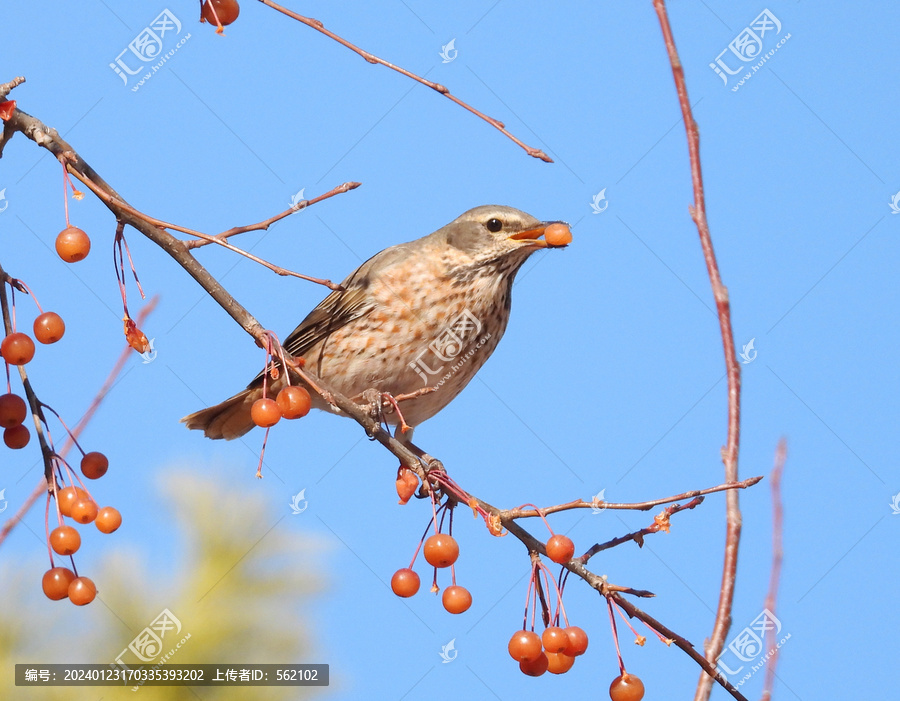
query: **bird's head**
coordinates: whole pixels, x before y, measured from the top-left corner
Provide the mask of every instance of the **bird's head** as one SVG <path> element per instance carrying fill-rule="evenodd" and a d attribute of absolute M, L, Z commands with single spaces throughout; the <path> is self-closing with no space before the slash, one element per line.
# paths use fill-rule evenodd
<path fill-rule="evenodd" d="M 469 256 L 475 262 L 485 262 L 511 259 L 521 263 L 534 251 L 543 248 L 562 248 L 571 241 L 568 225 L 562 222 L 541 221 L 522 211 L 511 207 L 495 205 L 484 205 L 469 210 L 434 234 L 444 239 L 448 245 Z"/>

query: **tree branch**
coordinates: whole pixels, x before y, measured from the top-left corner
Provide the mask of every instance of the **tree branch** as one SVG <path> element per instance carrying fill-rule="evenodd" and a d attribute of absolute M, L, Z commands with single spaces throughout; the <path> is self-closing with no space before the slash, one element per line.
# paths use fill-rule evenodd
<path fill-rule="evenodd" d="M 360 48 L 327 29 L 321 21 L 298 14 L 270 0 L 259 0 L 265 5 L 289 17 L 298 21 L 330 38 L 356 53 L 371 64 L 379 64 L 398 72 L 441 94 L 494 127 L 519 146 L 529 155 L 549 163 L 554 162 L 544 151 L 527 145 L 508 131 L 502 122 L 483 113 L 450 93 L 449 89 L 442 85 L 428 80 Z"/>
<path fill-rule="evenodd" d="M 722 283 L 707 220 L 699 148 L 699 132 L 691 110 L 683 69 L 675 44 L 664 0 L 652 0 L 659 20 L 669 58 L 687 135 L 694 200 L 690 213 L 697 227 L 717 309 L 728 377 L 728 420 L 727 443 L 722 452 L 726 482 L 738 482 L 738 460 L 740 437 L 740 403 L 741 381 L 740 366 L 737 361 L 731 321 L 728 290 Z M 726 538 L 720 596 L 712 633 L 705 646 L 706 659 L 713 664 L 722 652 L 731 622 L 731 613 L 735 589 L 738 552 L 742 523 L 737 490 L 730 490 L 726 495 Z M 699 679 L 694 701 L 707 701 L 711 692 L 712 678 L 705 673 Z"/>
<path fill-rule="evenodd" d="M 656 506 L 723 491 L 735 489 L 744 489 L 753 486 L 762 480 L 764 476 L 755 476 L 739 482 L 722 484 L 717 486 L 701 490 L 694 490 L 670 497 L 635 503 L 615 503 L 603 501 L 593 502 L 587 502 L 580 499 L 564 504 L 541 508 L 539 514 L 537 510 L 520 508 L 506 510 L 501 514 L 505 518 L 526 518 L 544 516 L 566 510 L 582 508 L 621 510 L 635 510 L 646 511 Z"/>
<path fill-rule="evenodd" d="M 189 250 L 225 240 L 232 236 L 256 230 L 267 230 L 270 225 L 294 213 L 333 196 L 347 192 L 360 186 L 361 182 L 346 182 L 321 195 L 308 200 L 302 200 L 292 207 L 280 213 L 258 223 L 239 227 L 234 227 L 215 236 L 206 238 L 187 241 L 186 246 Z"/>
<path fill-rule="evenodd" d="M 117 218 L 129 224 L 163 249 L 196 280 L 219 305 L 263 348 L 272 343 L 271 335 L 259 323 L 190 253 L 187 243 L 176 238 L 167 231 L 168 224 L 146 217 L 129 205 L 55 131 L 29 115 L 17 109 L 9 123 L 57 157 L 63 156 L 69 171 L 87 185 Z M 448 497 L 468 504 L 485 516 L 492 533 L 496 535 L 504 528 L 524 544 L 529 552 L 546 556 L 545 544 L 517 523 L 515 516 L 469 494 L 447 479 L 433 462 L 426 470 L 422 460 L 408 445 L 395 438 L 375 417 L 369 406 L 358 404 L 330 387 L 326 382 L 299 367 L 290 370 L 296 372 L 321 396 L 359 424 L 370 438 L 379 442 L 405 466 L 415 471 L 427 485 L 454 486 Z M 710 664 L 696 653 L 688 642 L 671 632 L 622 598 L 621 594 L 652 598 L 653 592 L 610 584 L 605 577 L 591 572 L 579 558 L 574 558 L 562 566 L 605 596 L 616 596 L 617 603 L 677 641 L 683 640 L 683 648 L 710 674 Z M 755 481 L 749 480 L 744 484 L 731 479 L 729 484 L 701 492 L 726 490 L 729 495 Z M 738 701 L 747 701 L 720 676 L 716 678 Z M 283 349 L 275 346 L 272 357 L 281 358 Z M 640 507 L 649 508 L 656 502 L 644 502 Z"/>
<path fill-rule="evenodd" d="M 773 549 L 769 588 L 765 602 L 765 608 L 775 615 L 776 610 L 778 590 L 780 582 L 783 557 L 783 508 L 781 490 L 781 480 L 787 456 L 787 446 L 786 441 L 783 437 L 779 442 L 776 450 L 774 464 L 770 481 L 771 487 L 773 518 Z M 766 651 L 772 654 L 767 664 L 763 691 L 761 697 L 761 701 L 770 701 L 774 684 L 779 653 L 775 640 L 775 629 L 770 627 L 766 632 Z"/>

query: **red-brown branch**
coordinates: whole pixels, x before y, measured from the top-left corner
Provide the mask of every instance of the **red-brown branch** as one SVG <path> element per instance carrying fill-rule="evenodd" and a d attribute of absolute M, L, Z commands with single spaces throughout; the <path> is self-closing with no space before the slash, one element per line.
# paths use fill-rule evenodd
<path fill-rule="evenodd" d="M 728 425 L 726 445 L 722 452 L 726 482 L 737 482 L 740 435 L 740 399 L 741 383 L 740 366 L 737 361 L 731 321 L 728 290 L 722 283 L 707 220 L 699 148 L 699 132 L 691 110 L 683 69 L 676 47 L 664 0 L 653 0 L 668 54 L 687 135 L 694 199 L 690 212 L 697 227 L 717 309 L 724 351 L 728 382 Z M 730 490 L 726 495 L 726 533 L 722 580 L 719 601 L 712 633 L 705 646 L 706 659 L 713 664 L 722 651 L 731 622 L 731 613 L 735 589 L 738 552 L 742 523 L 737 490 Z M 694 701 L 706 701 L 711 693 L 712 678 L 704 673 L 699 679 Z"/>
<path fill-rule="evenodd" d="M 321 33 L 356 53 L 371 64 L 380 64 L 414 80 L 439 93 L 483 120 L 494 127 L 519 146 L 529 155 L 549 163 L 554 161 L 544 151 L 527 145 L 507 130 L 502 122 L 481 112 L 462 100 L 451 94 L 446 86 L 428 80 L 362 49 L 329 30 L 325 28 L 321 21 L 298 14 L 270 0 L 259 0 L 265 5 Z"/>
<path fill-rule="evenodd" d="M 207 245 L 211 243 L 217 243 L 225 240 L 235 235 L 257 230 L 267 230 L 270 225 L 292 214 L 336 195 L 345 193 L 360 186 L 361 182 L 346 182 L 319 196 L 306 200 L 302 200 L 292 207 L 280 213 L 258 223 L 229 229 L 215 236 L 186 241 L 186 246 L 189 250 Z"/>
<path fill-rule="evenodd" d="M 670 497 L 635 503 L 614 503 L 603 501 L 596 502 L 592 501 L 588 502 L 580 499 L 564 504 L 540 508 L 540 513 L 534 509 L 521 508 L 506 510 L 501 514 L 505 518 L 524 518 L 537 517 L 563 511 L 580 508 L 647 511 L 656 506 L 723 491 L 738 489 L 743 489 L 753 486 L 764 478 L 761 476 L 755 476 L 736 483 L 727 483 L 701 490 L 694 490 Z"/>
<path fill-rule="evenodd" d="M 121 200 L 117 200 L 96 183 L 87 175 L 69 166 L 69 172 L 83 183 L 106 204 L 111 207 L 115 206 L 122 211 L 151 225 L 160 229 L 169 229 L 191 235 L 210 243 L 214 243 L 245 257 L 267 268 L 281 276 L 292 276 L 325 286 L 332 290 L 342 290 L 341 286 L 329 280 L 317 278 L 294 272 L 271 263 L 229 243 L 224 239 L 160 220 L 143 213 Z M 190 242 L 181 242 L 186 250 L 190 248 Z"/>
<path fill-rule="evenodd" d="M 770 484 L 772 500 L 773 522 L 772 544 L 773 548 L 769 587 L 764 607 L 776 616 L 777 596 L 780 582 L 783 557 L 783 508 L 781 486 L 781 481 L 787 455 L 787 447 L 786 440 L 782 438 L 779 442 L 776 450 L 773 468 L 770 479 Z M 774 682 L 779 654 L 775 639 L 775 630 L 771 626 L 766 632 L 766 650 L 772 654 L 767 664 L 763 692 L 761 696 L 761 701 L 770 701 Z"/>

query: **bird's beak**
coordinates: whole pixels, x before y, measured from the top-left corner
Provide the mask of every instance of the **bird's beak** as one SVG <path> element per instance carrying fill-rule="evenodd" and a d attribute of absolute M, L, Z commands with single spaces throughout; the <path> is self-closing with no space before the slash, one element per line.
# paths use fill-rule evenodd
<path fill-rule="evenodd" d="M 517 241 L 527 246 L 535 248 L 552 248 L 565 247 L 571 240 L 571 234 L 568 226 L 565 222 L 557 221 L 551 222 L 543 222 L 537 227 L 527 230 L 511 234 L 508 239 Z M 548 240 L 541 240 L 548 228 L 552 228 L 554 235 Z"/>

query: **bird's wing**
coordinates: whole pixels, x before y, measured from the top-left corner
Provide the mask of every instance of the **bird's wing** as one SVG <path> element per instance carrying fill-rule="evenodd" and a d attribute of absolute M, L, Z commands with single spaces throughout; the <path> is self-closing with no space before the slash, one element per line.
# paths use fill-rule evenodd
<path fill-rule="evenodd" d="M 367 285 L 351 284 L 343 290 L 331 292 L 320 304 L 316 306 L 285 340 L 283 344 L 284 349 L 293 356 L 303 356 L 317 343 L 338 329 L 370 312 L 374 306 L 368 296 Z"/>
<path fill-rule="evenodd" d="M 283 348 L 293 356 L 304 356 L 317 343 L 347 324 L 370 313 L 375 307 L 369 295 L 369 289 L 373 276 L 409 255 L 409 244 L 401 244 L 384 250 L 363 263 L 340 284 L 344 289 L 334 291 L 321 301 L 283 341 Z M 261 372 L 250 385 L 252 386 L 262 377 Z"/>

